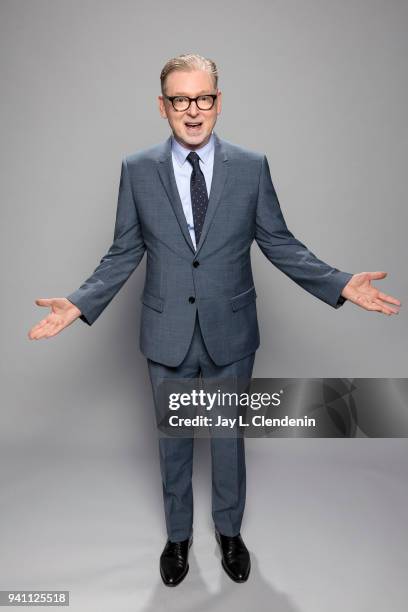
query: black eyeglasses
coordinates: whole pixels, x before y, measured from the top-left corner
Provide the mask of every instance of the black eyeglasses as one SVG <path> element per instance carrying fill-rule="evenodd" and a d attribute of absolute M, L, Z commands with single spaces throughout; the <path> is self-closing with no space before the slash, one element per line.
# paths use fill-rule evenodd
<path fill-rule="evenodd" d="M 197 106 L 201 110 L 209 110 L 212 108 L 217 97 L 217 94 L 207 94 L 205 95 L 201 95 L 195 98 L 191 98 L 186 96 L 171 96 L 163 95 L 166 99 L 170 100 L 175 110 L 180 112 L 185 111 L 190 107 L 192 101 L 195 101 Z"/>

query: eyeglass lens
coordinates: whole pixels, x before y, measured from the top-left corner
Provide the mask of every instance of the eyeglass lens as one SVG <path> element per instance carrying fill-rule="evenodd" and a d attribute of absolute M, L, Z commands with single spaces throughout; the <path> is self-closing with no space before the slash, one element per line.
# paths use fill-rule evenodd
<path fill-rule="evenodd" d="M 214 101 L 212 97 L 204 95 L 197 98 L 197 105 L 200 110 L 209 110 L 213 105 Z M 188 98 L 183 96 L 178 96 L 173 99 L 173 105 L 175 109 L 180 111 L 185 110 L 189 107 L 190 102 Z"/>

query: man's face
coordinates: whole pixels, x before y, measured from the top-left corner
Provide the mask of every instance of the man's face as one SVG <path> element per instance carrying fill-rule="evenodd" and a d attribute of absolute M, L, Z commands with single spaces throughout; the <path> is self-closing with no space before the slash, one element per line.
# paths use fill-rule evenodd
<path fill-rule="evenodd" d="M 191 102 L 190 107 L 184 111 L 178 111 L 174 109 L 171 101 L 162 96 L 158 96 L 160 114 L 163 118 L 167 118 L 175 138 L 182 145 L 191 150 L 204 146 L 208 141 L 221 109 L 221 91 L 214 88 L 212 75 L 202 69 L 192 71 L 173 71 L 167 77 L 165 83 L 165 93 L 169 96 L 187 96 L 191 98 L 206 94 L 217 94 L 218 96 L 212 108 L 208 110 L 201 110 L 197 107 L 196 102 Z M 190 123 L 200 123 L 198 127 L 189 127 Z"/>

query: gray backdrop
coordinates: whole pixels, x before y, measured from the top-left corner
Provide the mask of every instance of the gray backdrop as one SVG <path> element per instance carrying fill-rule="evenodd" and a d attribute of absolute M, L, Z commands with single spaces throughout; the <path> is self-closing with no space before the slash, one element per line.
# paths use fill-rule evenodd
<path fill-rule="evenodd" d="M 124 0 L 1 0 L 1 74 L 2 330 L 1 491 L 1 589 L 70 589 L 73 611 L 198 610 L 248 610 L 249 606 L 282 612 L 402 611 L 407 592 L 407 445 L 405 440 L 251 439 L 247 441 L 248 497 L 242 533 L 252 554 L 253 573 L 246 585 L 236 585 L 223 573 L 211 527 L 208 440 L 198 440 L 195 457 L 195 537 L 188 578 L 174 591 L 161 584 L 157 560 L 166 541 L 153 407 L 145 359 L 138 351 L 138 329 L 145 260 L 91 329 L 80 321 L 50 340 L 28 341 L 27 331 L 49 311 L 34 304 L 35 298 L 65 296 L 90 274 L 111 243 L 122 156 L 166 139 L 170 128 L 157 109 L 160 70 L 170 56 L 195 51 L 214 59 L 219 66 L 223 108 L 215 128 L 220 137 L 265 153 L 288 226 L 318 257 L 345 271 L 386 270 L 390 276 L 376 285 L 402 300 L 401 314 L 389 318 L 348 304 L 337 311 L 307 294 L 269 263 L 254 243 L 253 260 L 261 336 L 254 377 L 405 377 L 407 336 L 406 199 L 408 4 L 402 0 L 304 1 L 145 2 Z"/>

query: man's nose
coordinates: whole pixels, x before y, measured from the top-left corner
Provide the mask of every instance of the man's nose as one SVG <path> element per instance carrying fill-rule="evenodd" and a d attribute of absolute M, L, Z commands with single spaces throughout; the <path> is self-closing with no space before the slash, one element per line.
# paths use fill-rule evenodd
<path fill-rule="evenodd" d="M 197 106 L 196 101 L 191 101 L 190 106 L 187 112 L 188 112 L 188 114 L 195 117 L 199 112 L 199 110 Z"/>

